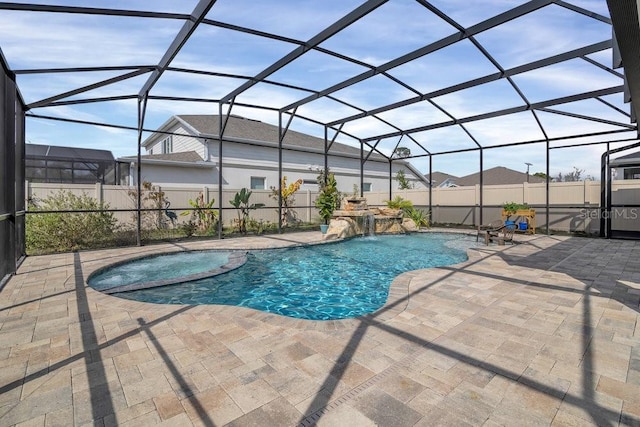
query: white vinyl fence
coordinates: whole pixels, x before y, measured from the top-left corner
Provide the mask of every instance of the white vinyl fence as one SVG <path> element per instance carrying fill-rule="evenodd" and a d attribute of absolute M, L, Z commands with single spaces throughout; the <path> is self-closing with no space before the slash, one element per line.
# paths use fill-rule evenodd
<path fill-rule="evenodd" d="M 597 233 L 599 225 L 600 182 L 594 181 L 551 183 L 549 193 L 550 212 L 549 219 L 550 229 L 569 232 Z M 480 221 L 480 186 L 445 188 L 433 188 L 432 193 L 433 201 L 432 222 L 441 224 L 464 225 L 478 225 Z M 538 228 L 543 228 L 547 221 L 545 213 L 546 195 L 546 185 L 524 183 L 517 185 L 497 185 L 485 186 L 482 196 L 483 212 L 483 222 L 487 223 L 500 217 L 502 205 L 507 202 L 526 203 L 535 208 Z M 78 195 L 85 193 L 108 205 L 110 209 L 135 209 L 135 188 L 126 186 L 100 185 L 26 183 L 26 197 L 36 202 L 59 190 L 66 190 Z M 190 208 L 189 200 L 195 200 L 202 192 L 206 201 L 215 200 L 214 209 L 219 207 L 217 186 L 193 187 L 177 185 L 158 187 L 170 204 L 168 209 L 177 213 L 179 222 L 188 220 L 189 216 L 179 214 Z M 271 190 L 253 190 L 249 203 L 263 203 L 266 207 L 250 212 L 253 219 L 278 223 L 277 200 L 271 198 Z M 618 204 L 640 204 L 640 180 L 613 181 L 613 201 Z M 317 192 L 304 189 L 295 194 L 296 217 L 305 222 L 319 222 L 317 210 L 313 207 Z M 429 189 L 415 190 L 393 190 L 393 197 L 399 196 L 412 201 L 415 207 L 425 210 L 429 207 Z M 230 224 L 237 216 L 237 212 L 229 202 L 238 190 L 225 188 L 222 193 L 223 223 Z M 384 206 L 389 197 L 388 192 L 366 192 L 365 196 L 369 206 Z M 640 231 L 640 219 L 634 216 L 627 218 L 617 218 L 617 227 Z M 134 212 L 117 212 L 116 217 L 122 223 L 134 223 Z"/>

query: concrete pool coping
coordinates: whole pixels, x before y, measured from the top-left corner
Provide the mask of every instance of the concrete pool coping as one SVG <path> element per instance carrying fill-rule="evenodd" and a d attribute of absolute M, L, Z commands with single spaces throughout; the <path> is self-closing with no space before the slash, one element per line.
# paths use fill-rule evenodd
<path fill-rule="evenodd" d="M 250 249 L 316 243 L 322 238 L 319 232 L 128 248 L 28 257 L 0 294 L 0 425 L 153 425 L 391 425 L 637 425 L 640 418 L 640 242 L 548 236 L 515 236 L 521 244 L 506 247 L 480 246 L 467 262 L 447 267 L 404 273 L 393 282 L 399 294 L 377 313 L 345 321 L 303 321 L 232 306 L 162 306 L 119 299 L 85 287 L 85 277 L 100 266 L 143 253 L 201 248 Z"/>

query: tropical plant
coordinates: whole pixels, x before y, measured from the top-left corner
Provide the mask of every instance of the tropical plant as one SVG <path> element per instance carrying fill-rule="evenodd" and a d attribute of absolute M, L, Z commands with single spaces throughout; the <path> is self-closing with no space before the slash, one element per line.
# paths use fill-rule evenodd
<path fill-rule="evenodd" d="M 428 213 L 424 212 L 423 210 L 417 209 L 412 207 L 411 209 L 405 212 L 405 216 L 413 220 L 417 227 L 429 227 L 429 217 Z"/>
<path fill-rule="evenodd" d="M 281 183 L 281 191 L 279 196 L 279 189 L 275 187 L 270 187 L 271 191 L 270 197 L 277 201 L 281 198 L 282 202 L 281 217 L 281 224 L 286 227 L 291 222 L 298 222 L 295 211 L 291 209 L 295 202 L 295 194 L 300 188 L 304 180 L 300 179 L 287 185 L 287 177 L 283 176 Z"/>
<path fill-rule="evenodd" d="M 406 200 L 399 196 L 397 196 L 392 200 L 384 201 L 390 209 L 397 209 L 402 211 L 403 217 L 412 219 L 418 227 L 429 227 L 429 217 L 428 213 L 414 207 L 412 202 L 410 200 Z"/>
<path fill-rule="evenodd" d="M 97 247 L 112 238 L 117 228 L 116 224 L 117 220 L 111 212 L 105 212 L 109 207 L 84 193 L 80 196 L 76 195 L 69 191 L 61 190 L 38 202 L 31 200 L 29 211 L 34 213 L 26 216 L 26 243 L 29 251 L 69 251 L 87 248 Z M 51 212 L 49 211 L 84 211 L 82 212 Z M 39 211 L 48 211 L 48 213 L 36 213 Z"/>
<path fill-rule="evenodd" d="M 395 179 L 398 183 L 398 188 L 402 190 L 403 189 L 413 189 L 414 187 L 413 183 L 412 183 L 408 180 L 404 171 L 405 170 L 399 170 L 396 175 Z"/>
<path fill-rule="evenodd" d="M 334 174 L 323 170 L 318 177 L 319 188 L 320 192 L 315 202 L 315 206 L 319 209 L 319 214 L 325 225 L 328 224 L 334 212 L 340 205 L 341 194 L 337 189 L 337 182 Z"/>
<path fill-rule="evenodd" d="M 208 203 L 204 201 L 204 194 L 202 191 L 195 200 L 188 199 L 188 203 L 193 209 L 181 212 L 180 216 L 185 216 L 189 215 L 191 216 L 190 220 L 199 231 L 204 232 L 212 231 L 217 222 L 217 213 L 214 208 L 215 199 L 211 199 Z"/>
<path fill-rule="evenodd" d="M 249 201 L 252 191 L 247 190 L 247 188 L 243 188 L 238 192 L 236 193 L 233 200 L 230 200 L 230 204 L 236 208 L 238 213 L 237 228 L 240 233 L 245 234 L 247 233 L 247 222 L 251 211 L 265 206 L 263 203 L 250 204 Z"/>
<path fill-rule="evenodd" d="M 406 200 L 404 199 L 400 196 L 396 196 L 393 200 L 389 200 L 385 201 L 386 205 L 391 209 L 399 209 L 403 211 L 407 211 L 408 210 L 413 209 L 413 204 L 410 200 Z"/>

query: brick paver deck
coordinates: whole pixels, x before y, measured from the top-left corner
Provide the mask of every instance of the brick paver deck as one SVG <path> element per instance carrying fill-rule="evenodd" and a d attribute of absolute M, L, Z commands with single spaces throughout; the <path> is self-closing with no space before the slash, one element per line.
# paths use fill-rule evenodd
<path fill-rule="evenodd" d="M 406 273 L 395 279 L 387 306 L 366 317 L 340 321 L 304 321 L 237 307 L 157 305 L 128 301 L 99 293 L 85 286 L 85 278 L 98 267 L 144 253 L 199 248 L 259 248 L 318 241 L 319 232 L 186 243 L 29 257 L 0 293 L 0 426 L 167 425 L 320 426 L 547 425 L 640 425 L 640 242 L 545 236 L 522 237 L 516 246 L 483 247 L 470 251 L 470 261 L 454 266 Z"/>

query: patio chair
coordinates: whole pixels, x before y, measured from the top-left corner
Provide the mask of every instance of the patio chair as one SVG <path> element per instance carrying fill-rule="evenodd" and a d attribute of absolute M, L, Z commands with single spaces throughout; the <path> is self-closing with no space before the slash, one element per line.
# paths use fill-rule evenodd
<path fill-rule="evenodd" d="M 499 231 L 493 232 L 487 231 L 485 235 L 485 241 L 486 245 L 489 245 L 489 242 L 493 241 L 500 245 L 505 245 L 506 242 L 510 242 L 513 246 L 513 238 L 515 231 L 515 226 L 509 227 L 503 226 Z"/>
<path fill-rule="evenodd" d="M 478 226 L 477 234 L 476 239 L 477 243 L 479 240 L 479 235 L 483 235 L 486 241 L 488 233 L 495 235 L 505 226 L 503 221 L 500 219 L 498 219 L 493 221 L 486 225 L 482 225 Z"/>

